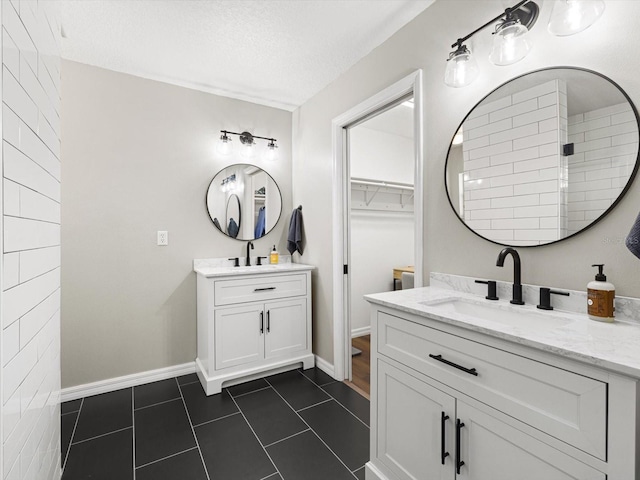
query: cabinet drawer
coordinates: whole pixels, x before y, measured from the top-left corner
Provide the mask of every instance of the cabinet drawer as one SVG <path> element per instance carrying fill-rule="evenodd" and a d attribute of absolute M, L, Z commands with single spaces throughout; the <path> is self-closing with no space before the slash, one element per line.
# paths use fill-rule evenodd
<path fill-rule="evenodd" d="M 265 276 L 228 280 L 220 280 L 215 282 L 214 292 L 215 300 L 215 306 L 219 306 L 232 304 L 283 298 L 287 297 L 304 295 L 307 293 L 306 274 L 294 274 L 296 275 Z"/>
<path fill-rule="evenodd" d="M 607 384 L 602 382 L 453 335 L 403 319 L 378 312 L 378 337 L 377 348 L 380 353 L 394 359 L 525 423 L 601 459 L 606 461 L 606 422 Z"/>

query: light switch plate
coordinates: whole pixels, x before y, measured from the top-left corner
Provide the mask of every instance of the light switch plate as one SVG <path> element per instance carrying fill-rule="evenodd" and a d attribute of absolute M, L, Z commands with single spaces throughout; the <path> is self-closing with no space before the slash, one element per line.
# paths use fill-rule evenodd
<path fill-rule="evenodd" d="M 167 246 L 168 244 L 168 231 L 157 231 L 157 245 L 160 246 Z"/>

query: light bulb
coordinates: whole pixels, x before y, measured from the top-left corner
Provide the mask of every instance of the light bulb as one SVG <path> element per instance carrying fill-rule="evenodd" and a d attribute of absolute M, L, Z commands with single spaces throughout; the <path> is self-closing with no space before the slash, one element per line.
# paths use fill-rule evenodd
<path fill-rule="evenodd" d="M 452 141 L 452 145 L 458 145 L 462 144 L 464 139 L 463 134 L 463 127 L 460 127 L 460 128 L 456 134 L 454 136 Z"/>
<path fill-rule="evenodd" d="M 472 55 L 470 50 L 465 45 L 460 45 L 457 50 L 451 53 L 447 62 L 444 81 L 447 86 L 458 88 L 463 87 L 472 83 L 477 77 L 479 73 L 479 68 L 475 59 Z"/>
<path fill-rule="evenodd" d="M 605 9 L 605 3 L 601 0 L 561 0 L 554 3 L 553 8 L 548 26 L 548 31 L 552 34 L 558 36 L 566 36 L 578 33 L 586 29 L 594 23 L 601 16 Z"/>
<path fill-rule="evenodd" d="M 531 48 L 531 44 L 527 27 L 517 21 L 511 20 L 507 20 L 496 27 L 496 31 L 494 35 L 493 47 L 489 57 L 490 61 L 496 65 L 503 66 L 512 64 L 517 62 L 526 56 L 529 52 Z"/>

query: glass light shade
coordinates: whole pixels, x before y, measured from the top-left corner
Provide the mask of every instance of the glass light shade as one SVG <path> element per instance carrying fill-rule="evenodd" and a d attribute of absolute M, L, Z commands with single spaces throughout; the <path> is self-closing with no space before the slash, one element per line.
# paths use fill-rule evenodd
<path fill-rule="evenodd" d="M 268 145 L 265 155 L 266 160 L 271 161 L 275 161 L 278 157 L 277 145 Z"/>
<path fill-rule="evenodd" d="M 594 23 L 601 16 L 605 9 L 605 2 L 601 0 L 561 0 L 555 2 L 553 8 L 548 26 L 548 31 L 552 34 L 558 36 L 566 36 L 578 33 L 586 29 Z"/>
<path fill-rule="evenodd" d="M 254 148 L 254 144 L 250 143 L 247 143 L 242 146 L 241 151 L 241 155 L 246 158 L 252 158 L 254 155 L 255 150 Z"/>
<path fill-rule="evenodd" d="M 232 149 L 231 139 L 227 136 L 223 135 L 224 136 L 221 136 L 216 145 L 216 151 L 221 155 L 227 155 L 231 153 Z"/>
<path fill-rule="evenodd" d="M 479 69 L 476 59 L 472 56 L 471 51 L 463 46 L 451 54 L 447 62 L 444 81 L 446 85 L 457 88 L 464 87 L 472 83 L 478 77 Z"/>
<path fill-rule="evenodd" d="M 489 57 L 490 61 L 496 65 L 503 66 L 509 65 L 517 62 L 526 56 L 529 52 L 532 46 L 527 27 L 517 22 L 507 22 L 498 27 L 494 35 L 493 46 Z"/>

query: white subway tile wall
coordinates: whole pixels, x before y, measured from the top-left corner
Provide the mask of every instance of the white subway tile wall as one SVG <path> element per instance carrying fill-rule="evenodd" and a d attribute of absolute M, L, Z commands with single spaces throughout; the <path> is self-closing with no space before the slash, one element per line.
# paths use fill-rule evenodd
<path fill-rule="evenodd" d="M 520 245 L 546 243 L 560 238 L 568 223 L 566 207 L 560 205 L 566 190 L 566 160 L 560 156 L 560 144 L 567 137 L 566 85 L 563 81 L 553 80 L 484 104 L 473 111 L 463 124 L 464 192 L 464 215 L 466 223 L 480 234 L 492 240 Z"/>
<path fill-rule="evenodd" d="M 572 234 L 584 228 L 603 213 L 617 198 L 625 186 L 634 167 L 637 156 L 639 139 L 636 118 L 630 105 L 627 102 L 569 117 L 569 142 L 574 143 L 574 155 L 570 156 L 568 169 L 569 181 L 568 210 L 569 216 L 568 233 Z"/>
<path fill-rule="evenodd" d="M 60 29 L 57 0 L 2 0 L 2 101 L 3 215 L 2 390 L 2 479 L 42 480 L 59 479 L 61 474 L 60 441 L 60 183 L 61 176 L 60 147 Z"/>

